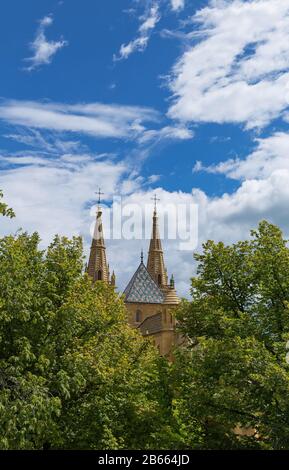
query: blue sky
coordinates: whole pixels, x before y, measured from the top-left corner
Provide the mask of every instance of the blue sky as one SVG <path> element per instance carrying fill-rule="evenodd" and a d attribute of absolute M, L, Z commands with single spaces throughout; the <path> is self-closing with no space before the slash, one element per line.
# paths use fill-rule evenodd
<path fill-rule="evenodd" d="M 289 64 L 289 0 L 214 0 L 118 0 L 66 0 L 62 1 L 10 0 L 3 2 L 0 23 L 1 90 L 0 96 L 0 186 L 18 215 L 15 221 L 4 221 L 1 232 L 8 233 L 20 227 L 28 231 L 39 230 L 45 246 L 55 234 L 82 234 L 87 249 L 89 245 L 89 229 L 92 219 L 90 209 L 94 202 L 94 190 L 102 186 L 108 206 L 114 194 L 121 195 L 126 201 L 144 203 L 156 192 L 163 203 L 184 201 L 198 205 L 199 250 L 202 241 L 211 238 L 229 243 L 247 236 L 260 219 L 266 218 L 280 225 L 289 234 L 288 212 L 289 192 L 288 134 Z M 108 257 L 116 271 L 120 289 L 124 286 L 138 264 L 140 242 L 109 241 Z M 174 270 L 178 291 L 185 296 L 189 288 L 189 279 L 195 269 L 192 252 L 180 252 L 176 242 L 164 240 L 169 273 Z"/>

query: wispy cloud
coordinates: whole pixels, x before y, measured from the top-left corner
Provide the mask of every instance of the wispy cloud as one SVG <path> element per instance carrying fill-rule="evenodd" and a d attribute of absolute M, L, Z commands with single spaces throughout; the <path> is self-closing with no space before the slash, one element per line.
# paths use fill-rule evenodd
<path fill-rule="evenodd" d="M 37 129 L 16 126 L 18 127 L 11 132 L 3 135 L 6 139 L 12 140 L 16 142 L 25 146 L 37 149 L 37 151 L 45 152 L 53 154 L 54 153 L 65 152 L 86 151 L 87 149 L 85 145 L 79 140 L 71 140 L 63 139 L 59 137 L 58 133 L 48 131 L 44 133 Z"/>
<path fill-rule="evenodd" d="M 46 64 L 50 64 L 54 56 L 59 50 L 68 45 L 68 41 L 61 39 L 57 41 L 49 41 L 46 37 L 45 32 L 47 27 L 53 24 L 53 19 L 52 15 L 48 15 L 50 16 L 46 16 L 40 20 L 39 24 L 34 41 L 30 44 L 30 48 L 34 54 L 30 57 L 25 59 L 24 60 L 30 64 L 24 69 L 31 71 L 41 66 Z"/>
<path fill-rule="evenodd" d="M 157 141 L 172 140 L 186 140 L 194 138 L 194 132 L 190 129 L 186 127 L 182 126 L 173 126 L 169 125 L 157 130 L 152 129 L 145 131 L 139 139 L 139 143 L 147 143 L 152 141 L 157 142 Z"/>
<path fill-rule="evenodd" d="M 147 122 L 157 121 L 159 117 L 157 112 L 150 108 L 115 105 L 116 104 L 107 105 L 99 103 L 77 104 L 71 105 L 67 104 L 25 101 L 3 101 L 0 105 L 0 119 L 12 124 L 37 129 L 46 129 L 54 131 L 88 134 L 97 137 L 135 138 L 145 130 L 143 123 Z"/>
<path fill-rule="evenodd" d="M 245 124 L 247 128 L 264 126 L 274 119 L 280 117 L 288 105 L 289 61 L 289 0 L 253 0 L 249 1 L 233 0 L 211 0 L 206 7 L 198 11 L 191 21 L 192 31 L 186 38 L 192 41 L 176 64 L 169 84 L 173 93 L 174 101 L 169 110 L 170 117 L 184 121 L 225 123 L 229 122 Z"/>
<path fill-rule="evenodd" d="M 123 106 L 115 104 L 90 103 L 72 104 L 24 101 L 0 101 L 0 119 L 17 128 L 6 134 L 4 136 L 17 142 L 44 151 L 51 153 L 67 152 L 85 150 L 80 138 L 80 134 L 92 136 L 96 138 L 116 138 L 134 142 L 137 149 L 141 148 L 145 154 L 150 152 L 151 145 L 155 146 L 161 142 L 176 140 L 184 140 L 193 138 L 194 134 L 192 130 L 185 126 L 179 125 L 173 125 L 152 108 L 133 106 Z M 79 138 L 72 141 L 67 134 L 76 134 Z"/>
<path fill-rule="evenodd" d="M 114 55 L 114 61 L 119 60 L 126 59 L 133 53 L 137 51 L 144 51 L 148 44 L 151 34 L 153 30 L 156 26 L 160 19 L 159 8 L 158 4 L 154 3 L 149 9 L 147 14 L 141 17 L 141 23 L 138 30 L 139 35 L 133 40 L 126 44 L 122 44 L 118 55 Z"/>

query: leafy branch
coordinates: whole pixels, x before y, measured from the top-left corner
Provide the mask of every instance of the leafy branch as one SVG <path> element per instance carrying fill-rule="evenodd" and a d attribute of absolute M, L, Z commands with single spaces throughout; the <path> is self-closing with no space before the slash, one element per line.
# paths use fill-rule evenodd
<path fill-rule="evenodd" d="M 7 204 L 3 202 L 3 193 L 0 189 L 0 215 L 5 216 L 11 218 L 15 217 L 15 214 L 12 208 L 9 208 Z"/>

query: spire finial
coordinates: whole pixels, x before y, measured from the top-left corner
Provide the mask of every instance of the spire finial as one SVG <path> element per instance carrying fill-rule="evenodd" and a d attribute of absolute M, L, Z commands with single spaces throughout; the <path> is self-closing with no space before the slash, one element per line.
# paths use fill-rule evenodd
<path fill-rule="evenodd" d="M 157 201 L 160 201 L 160 199 L 158 199 L 156 194 L 155 193 L 153 198 L 151 198 L 154 202 L 154 212 L 156 212 L 157 208 Z"/>
<path fill-rule="evenodd" d="M 143 263 L 143 248 L 141 251 L 141 263 Z"/>
<path fill-rule="evenodd" d="M 101 195 L 105 194 L 102 192 L 101 193 L 101 188 L 99 187 L 97 192 L 94 193 L 98 195 L 98 206 L 100 206 L 101 199 Z"/>

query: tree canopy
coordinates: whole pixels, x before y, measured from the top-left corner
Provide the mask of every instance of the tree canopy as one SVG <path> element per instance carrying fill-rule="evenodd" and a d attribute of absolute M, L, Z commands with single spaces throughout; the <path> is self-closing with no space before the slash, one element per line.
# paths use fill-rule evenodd
<path fill-rule="evenodd" d="M 202 253 L 195 256 L 198 266 L 197 276 L 192 279 L 192 302 L 184 301 L 178 311 L 179 328 L 186 337 L 186 346 L 178 351 L 175 366 L 175 380 L 176 406 L 179 410 L 187 444 L 192 446 L 204 448 L 245 448 L 289 449 L 289 366 L 286 361 L 286 344 L 289 338 L 289 250 L 279 228 L 265 221 L 260 223 L 258 230 L 252 231 L 252 239 L 228 246 L 210 241 L 204 244 Z M 198 430 L 197 440 L 193 440 L 188 429 Z"/>
<path fill-rule="evenodd" d="M 78 238 L 69 239 L 56 237 L 46 252 L 39 250 L 39 236 L 35 233 L 30 236 L 22 232 L 16 237 L 8 236 L 0 239 L 0 449 L 33 449 L 52 448 L 95 449 L 145 448 L 166 446 L 170 430 L 167 400 L 161 379 L 167 366 L 149 342 L 144 340 L 137 331 L 130 328 L 126 321 L 125 308 L 122 301 L 111 287 L 101 282 L 94 285 L 83 271 L 82 241 Z"/>

